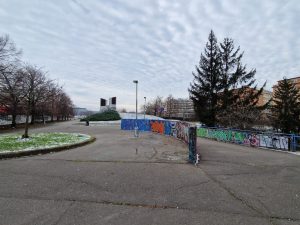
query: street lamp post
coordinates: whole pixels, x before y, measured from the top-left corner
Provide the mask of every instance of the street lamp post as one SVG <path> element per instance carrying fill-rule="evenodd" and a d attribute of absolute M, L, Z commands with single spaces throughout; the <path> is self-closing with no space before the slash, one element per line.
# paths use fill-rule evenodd
<path fill-rule="evenodd" d="M 145 102 L 144 105 L 144 119 L 145 121 L 145 116 L 146 104 L 146 97 L 144 97 Z"/>
<path fill-rule="evenodd" d="M 135 134 L 134 132 L 135 137 L 138 137 L 138 129 L 137 118 L 138 120 L 137 113 L 138 98 L 138 80 L 135 80 L 132 82 L 136 84 L 136 115 L 135 126 L 134 130 L 135 128 Z"/>

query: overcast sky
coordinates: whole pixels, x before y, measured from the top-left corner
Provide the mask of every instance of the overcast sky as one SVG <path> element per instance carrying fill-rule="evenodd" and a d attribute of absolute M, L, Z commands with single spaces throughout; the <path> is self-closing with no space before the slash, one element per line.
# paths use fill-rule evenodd
<path fill-rule="evenodd" d="M 232 37 L 245 53 L 243 62 L 247 64 L 248 69 L 257 68 L 256 78 L 259 85 L 267 80 L 267 89 L 271 90 L 272 85 L 284 76 L 289 77 L 300 76 L 300 5 L 298 0 L 246 0 L 242 1 L 204 0 L 92 0 L 0 0 L 0 35 L 8 34 L 23 51 L 23 60 L 42 67 L 49 72 L 49 76 L 64 85 L 66 91 L 71 97 L 75 105 L 94 110 L 99 109 L 99 97 L 108 98 L 116 95 L 118 108 L 124 107 L 130 110 L 134 109 L 135 103 L 135 87 L 132 80 L 139 79 L 139 103 L 143 104 L 144 96 L 151 100 L 158 95 L 166 97 L 169 93 L 176 97 L 188 98 L 188 85 L 192 80 L 192 72 L 199 61 L 200 55 L 204 48 L 210 30 L 213 29 L 219 41 L 226 37 Z"/>

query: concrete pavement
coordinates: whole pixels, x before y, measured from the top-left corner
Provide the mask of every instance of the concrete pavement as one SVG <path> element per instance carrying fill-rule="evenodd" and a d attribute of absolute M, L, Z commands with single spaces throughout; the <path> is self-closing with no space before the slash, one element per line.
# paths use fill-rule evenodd
<path fill-rule="evenodd" d="M 187 157 L 187 146 L 178 140 L 151 133 L 142 133 L 140 138 L 135 139 L 132 132 L 120 131 L 119 126 L 98 126 L 88 127 L 75 124 L 74 120 L 43 128 L 35 129 L 31 132 L 51 131 L 80 132 L 95 136 L 97 140 L 92 144 L 71 150 L 51 154 L 0 161 L 0 224 L 6 225 L 31 224 L 72 224 L 76 225 L 109 224 L 220 224 L 282 224 L 293 225 L 300 224 L 300 157 L 293 155 L 199 139 L 198 143 L 203 159 L 198 167 L 186 163 Z"/>

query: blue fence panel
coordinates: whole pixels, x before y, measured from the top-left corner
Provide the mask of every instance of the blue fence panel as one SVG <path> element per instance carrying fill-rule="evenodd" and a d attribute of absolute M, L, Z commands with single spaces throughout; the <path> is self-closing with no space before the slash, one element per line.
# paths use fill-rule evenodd
<path fill-rule="evenodd" d="M 137 124 L 139 131 L 151 131 L 150 120 L 143 120 L 137 119 L 139 120 L 131 119 L 122 119 L 121 122 L 121 129 L 124 130 L 134 130 Z"/>
<path fill-rule="evenodd" d="M 151 127 L 150 125 L 150 121 L 148 120 L 137 120 L 137 125 L 139 130 L 142 131 L 150 131 L 150 127 Z"/>
<path fill-rule="evenodd" d="M 121 129 L 124 130 L 134 130 L 135 124 L 133 121 L 134 120 L 128 119 L 122 119 L 121 122 Z"/>
<path fill-rule="evenodd" d="M 293 134 L 292 141 L 292 150 L 295 151 L 300 151 L 300 136 L 294 135 Z"/>

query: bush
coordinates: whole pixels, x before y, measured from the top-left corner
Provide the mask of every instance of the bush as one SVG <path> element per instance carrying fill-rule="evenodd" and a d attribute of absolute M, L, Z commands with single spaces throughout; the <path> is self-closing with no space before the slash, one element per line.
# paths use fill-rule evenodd
<path fill-rule="evenodd" d="M 113 110 L 109 110 L 101 113 L 97 113 L 86 117 L 80 120 L 83 121 L 107 121 L 120 120 L 121 118 L 118 112 L 117 112 Z"/>

